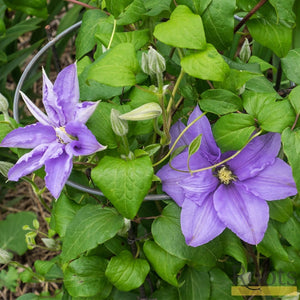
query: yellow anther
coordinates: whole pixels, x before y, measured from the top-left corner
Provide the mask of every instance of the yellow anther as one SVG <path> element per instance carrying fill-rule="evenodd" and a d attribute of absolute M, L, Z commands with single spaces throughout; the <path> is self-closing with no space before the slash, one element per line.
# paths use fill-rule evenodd
<path fill-rule="evenodd" d="M 221 183 L 225 184 L 226 185 L 230 184 L 233 181 L 235 181 L 236 176 L 232 173 L 233 172 L 226 167 L 224 165 L 222 168 L 217 171 L 217 175 Z"/>

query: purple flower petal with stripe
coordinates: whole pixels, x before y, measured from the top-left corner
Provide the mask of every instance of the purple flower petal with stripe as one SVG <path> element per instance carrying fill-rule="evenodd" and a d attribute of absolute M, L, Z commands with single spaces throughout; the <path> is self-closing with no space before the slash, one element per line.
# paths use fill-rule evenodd
<path fill-rule="evenodd" d="M 258 244 L 263 238 L 269 221 L 269 208 L 266 200 L 279 200 L 297 194 L 296 186 L 292 174 L 291 167 L 277 156 L 281 146 L 280 133 L 268 133 L 255 138 L 236 156 L 232 159 L 223 163 L 222 160 L 229 158 L 234 152 L 221 153 L 214 140 L 209 122 L 206 116 L 204 116 L 190 127 L 179 141 L 179 145 L 188 145 L 198 136 L 202 133 L 202 141 L 199 150 L 189 158 L 189 170 L 196 170 L 209 166 L 208 170 L 196 172 L 192 174 L 188 171 L 188 151 L 186 150 L 171 160 L 172 167 L 168 164 L 161 168 L 157 174 L 162 181 L 162 189 L 171 196 L 182 209 L 181 214 L 181 228 L 188 245 L 197 246 L 207 243 L 221 233 L 226 227 L 233 231 L 238 237 L 250 244 Z M 185 128 L 184 124 L 180 120 L 170 129 L 173 143 Z M 188 125 L 203 113 L 196 107 L 188 120 Z"/>
<path fill-rule="evenodd" d="M 46 114 L 41 111 L 24 93 L 20 93 L 29 110 L 38 121 L 37 123 L 13 130 L 1 142 L 0 147 L 18 147 L 33 150 L 21 157 L 13 167 L 8 171 L 8 180 L 16 181 L 45 165 L 46 174 L 45 179 L 46 186 L 55 198 L 58 198 L 72 170 L 73 162 L 72 163 L 73 156 L 85 155 L 89 155 L 107 148 L 100 144 L 85 124 L 97 107 L 98 102 L 85 102 L 79 103 L 79 88 L 76 64 L 72 64 L 59 73 L 53 86 L 43 69 L 43 103 L 45 108 Z"/>

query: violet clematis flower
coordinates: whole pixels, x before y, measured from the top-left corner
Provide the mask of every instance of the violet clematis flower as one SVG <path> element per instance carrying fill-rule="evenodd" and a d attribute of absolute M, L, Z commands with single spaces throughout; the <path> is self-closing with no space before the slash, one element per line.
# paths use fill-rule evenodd
<path fill-rule="evenodd" d="M 267 133 L 267 134 L 254 138 L 237 156 L 215 168 L 193 173 L 176 171 L 167 164 L 156 174 L 161 178 L 163 190 L 172 197 L 181 208 L 181 227 L 187 244 L 195 247 L 206 243 L 218 236 L 227 227 L 248 244 L 257 244 L 262 240 L 268 224 L 269 216 L 269 208 L 266 201 L 282 199 L 297 194 L 297 191 L 290 166 L 282 160 L 276 157 L 281 147 L 280 133 Z M 198 151 L 191 156 L 189 164 L 191 170 L 212 166 L 231 156 L 235 152 L 229 152 L 222 154 L 217 146 L 213 137 L 210 124 L 206 116 L 204 116 L 189 128 L 176 146 L 189 145 L 198 135 L 202 134 L 202 142 Z M 171 161 L 172 167 L 181 170 L 187 170 L 188 149 L 186 149 Z M 173 142 L 186 126 L 179 120 L 170 130 Z M 188 121 L 188 125 L 202 113 L 197 105 Z"/>
<path fill-rule="evenodd" d="M 46 173 L 45 180 L 46 186 L 54 197 L 58 198 L 72 170 L 73 163 L 72 160 L 73 156 L 88 155 L 107 148 L 99 143 L 94 136 L 86 126 L 85 123 L 93 113 L 97 106 L 98 102 L 79 102 L 79 88 L 76 64 L 72 64 L 61 71 L 58 75 L 54 85 L 52 84 L 43 70 L 43 102 L 47 115 L 40 111 L 25 94 L 21 94 L 29 110 L 38 121 L 37 123 L 13 130 L 2 141 L 0 147 L 15 147 L 29 149 L 34 148 L 31 152 L 27 153 L 21 157 L 13 167 L 8 171 L 8 179 L 12 181 L 17 181 L 22 177 L 38 169 L 44 165 Z"/>

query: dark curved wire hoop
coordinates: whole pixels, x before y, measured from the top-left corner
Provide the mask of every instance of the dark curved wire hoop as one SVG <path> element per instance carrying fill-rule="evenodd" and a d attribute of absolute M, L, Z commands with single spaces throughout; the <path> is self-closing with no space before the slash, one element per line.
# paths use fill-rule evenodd
<path fill-rule="evenodd" d="M 19 111 L 18 111 L 20 95 L 20 91 L 26 79 L 32 68 L 42 55 L 51 47 L 58 41 L 68 34 L 81 26 L 82 21 L 79 21 L 58 35 L 50 41 L 42 48 L 38 52 L 32 59 L 26 67 L 20 79 L 16 88 L 13 103 L 13 116 L 15 120 L 19 123 Z M 70 180 L 67 180 L 66 184 L 69 186 L 81 191 L 100 196 L 104 196 L 104 194 L 98 189 L 88 187 L 74 182 Z M 150 194 L 143 199 L 147 201 L 162 200 L 167 200 L 172 199 L 168 195 L 164 194 Z"/>

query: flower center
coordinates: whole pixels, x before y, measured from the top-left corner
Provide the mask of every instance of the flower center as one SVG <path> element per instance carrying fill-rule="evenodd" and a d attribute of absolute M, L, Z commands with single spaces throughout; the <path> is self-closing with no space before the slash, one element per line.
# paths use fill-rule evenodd
<path fill-rule="evenodd" d="M 218 170 L 217 171 L 217 176 L 219 180 L 222 184 L 229 185 L 231 182 L 236 180 L 236 177 L 232 172 L 227 166 L 223 166 Z"/>
<path fill-rule="evenodd" d="M 59 142 L 63 144 L 67 144 L 73 141 L 74 140 L 76 140 L 76 138 L 67 133 L 64 126 L 60 127 L 55 128 L 57 139 L 58 137 Z"/>

